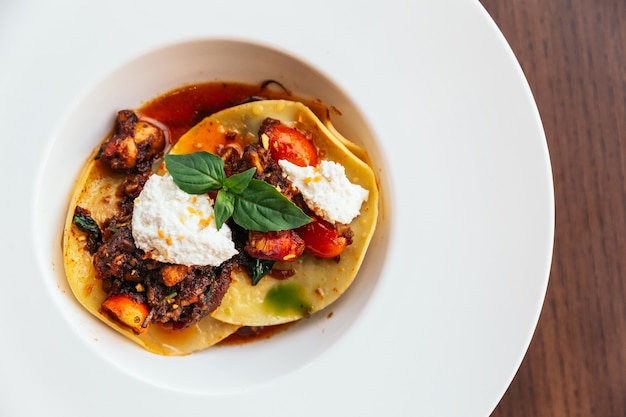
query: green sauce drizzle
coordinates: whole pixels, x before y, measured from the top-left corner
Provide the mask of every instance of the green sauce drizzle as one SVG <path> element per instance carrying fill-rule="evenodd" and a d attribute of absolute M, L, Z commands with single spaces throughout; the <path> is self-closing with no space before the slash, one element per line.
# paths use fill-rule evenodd
<path fill-rule="evenodd" d="M 273 288 L 265 295 L 264 304 L 268 311 L 276 315 L 293 314 L 293 313 L 306 315 L 310 314 L 311 308 L 311 304 L 306 299 L 302 293 L 301 287 L 295 283 L 286 283 Z"/>

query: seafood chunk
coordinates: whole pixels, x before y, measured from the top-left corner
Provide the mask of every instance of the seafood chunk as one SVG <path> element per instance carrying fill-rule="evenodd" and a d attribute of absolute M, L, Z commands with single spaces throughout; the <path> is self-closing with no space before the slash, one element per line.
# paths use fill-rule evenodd
<path fill-rule="evenodd" d="M 162 155 L 166 144 L 166 136 L 163 130 L 154 124 L 139 118 L 137 114 L 129 110 L 121 110 L 117 116 L 114 134 L 106 141 L 101 146 L 98 158 L 113 170 L 124 173 L 139 172 L 150 168 L 151 164 Z"/>

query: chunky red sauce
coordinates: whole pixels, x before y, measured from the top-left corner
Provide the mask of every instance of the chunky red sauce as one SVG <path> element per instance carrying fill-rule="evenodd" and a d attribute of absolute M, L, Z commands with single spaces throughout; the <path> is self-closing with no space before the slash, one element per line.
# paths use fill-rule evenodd
<path fill-rule="evenodd" d="M 190 129 L 206 117 L 220 110 L 248 101 L 261 98 L 266 99 L 277 99 L 281 98 L 296 99 L 291 94 L 276 83 L 261 83 L 256 85 L 237 83 L 214 82 L 187 86 L 172 91 L 146 103 L 138 110 L 141 115 L 157 120 L 168 128 L 170 132 L 170 142 L 173 144 Z M 221 344 L 240 344 L 261 339 L 266 339 L 288 328 L 292 323 L 282 325 L 261 327 L 244 327 L 221 342 Z M 323 108 L 317 101 L 312 107 Z"/>
<path fill-rule="evenodd" d="M 271 84 L 266 87 L 262 84 L 254 85 L 235 83 L 213 82 L 184 87 L 177 89 L 161 96 L 145 104 L 139 111 L 143 115 L 157 120 L 170 128 L 171 140 L 174 144 L 180 137 L 192 127 L 211 114 L 221 110 L 241 103 L 256 97 L 268 99 L 287 98 L 293 99 L 289 92 Z"/>

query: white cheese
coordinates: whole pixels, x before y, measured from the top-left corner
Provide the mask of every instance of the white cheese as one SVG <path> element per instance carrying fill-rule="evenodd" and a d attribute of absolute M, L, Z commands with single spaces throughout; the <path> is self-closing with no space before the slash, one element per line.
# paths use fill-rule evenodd
<path fill-rule="evenodd" d="M 286 176 L 301 193 L 308 206 L 319 216 L 332 223 L 338 222 L 348 224 L 359 214 L 362 203 L 368 199 L 369 192 L 361 186 L 351 183 L 346 176 L 345 169 L 341 164 L 331 161 L 322 160 L 316 167 L 309 166 L 303 167 L 298 166 L 286 160 L 279 160 L 279 164 Z"/>
<path fill-rule="evenodd" d="M 139 196 L 135 201 L 132 222 L 133 237 L 138 248 L 150 253 L 152 258 L 165 263 L 192 265 L 206 265 L 217 266 L 237 254 L 229 227 L 225 224 L 217 231 L 213 210 L 213 202 L 208 195 L 190 195 L 180 189 L 169 174 L 161 175 L 151 175 Z"/>

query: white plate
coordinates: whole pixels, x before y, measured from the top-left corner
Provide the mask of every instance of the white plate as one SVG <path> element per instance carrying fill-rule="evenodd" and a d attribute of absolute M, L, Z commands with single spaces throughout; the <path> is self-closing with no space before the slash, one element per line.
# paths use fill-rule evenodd
<path fill-rule="evenodd" d="M 272 1 L 244 3 L 110 1 L 96 7 L 84 1 L 47 2 L 43 1 L 0 3 L 0 102 L 4 155 L 1 179 L 4 191 L 2 249 L 4 292 L 0 309 L 4 322 L 0 350 L 0 416 L 52 416 L 214 413 L 269 415 L 292 413 L 302 415 L 370 415 L 487 416 L 495 406 L 514 375 L 530 342 L 545 294 L 552 251 L 554 205 L 549 158 L 539 116 L 523 74 L 504 39 L 480 5 L 473 1 L 392 1 L 377 5 L 346 1 L 303 3 Z M 243 346 L 221 347 L 183 358 L 165 358 L 146 353 L 111 332 L 77 306 L 64 280 L 60 254 L 61 225 L 70 184 L 83 161 L 108 127 L 116 107 L 133 106 L 183 82 L 224 75 L 212 70 L 231 58 L 234 46 L 243 48 L 245 60 L 229 62 L 239 78 L 262 74 L 290 81 L 294 89 L 319 96 L 343 111 L 337 127 L 372 151 L 383 197 L 381 222 L 369 256 L 354 286 L 331 310 L 334 316 L 319 315 L 269 340 Z M 136 76 L 137 83 L 128 84 L 128 74 Z"/>

